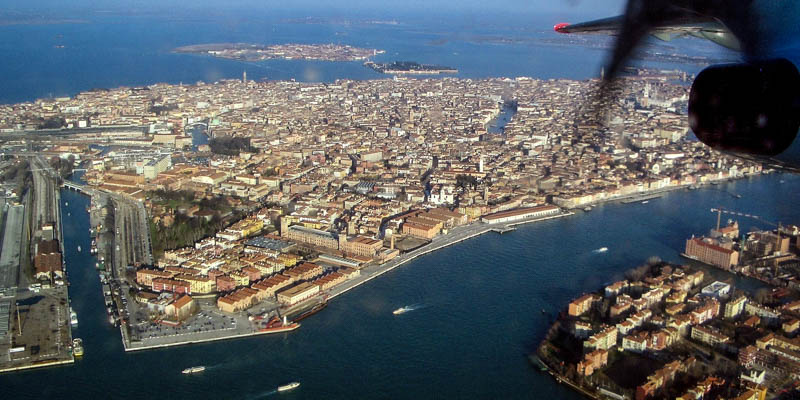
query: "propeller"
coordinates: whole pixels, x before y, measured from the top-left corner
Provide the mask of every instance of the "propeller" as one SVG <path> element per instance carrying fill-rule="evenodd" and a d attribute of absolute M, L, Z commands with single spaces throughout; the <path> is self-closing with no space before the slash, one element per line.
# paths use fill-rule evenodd
<path fill-rule="evenodd" d="M 593 95 L 588 109 L 582 113 L 583 121 L 601 122 L 609 103 L 615 99 L 619 86 L 616 79 L 630 58 L 641 45 L 646 36 L 655 28 L 675 25 L 687 21 L 716 20 L 726 26 L 739 40 L 746 59 L 759 59 L 763 57 L 767 48 L 764 38 L 758 28 L 757 17 L 751 10 L 752 0 L 628 0 L 625 9 L 615 42 L 605 64 L 603 78 L 597 90 Z"/>
<path fill-rule="evenodd" d="M 758 28 L 757 14 L 751 9 L 752 0 L 628 0 L 620 29 L 614 47 L 606 64 L 605 81 L 613 80 L 645 37 L 652 29 L 675 24 L 688 20 L 704 20 L 711 19 L 721 22 L 738 38 L 742 45 L 742 50 L 747 59 L 758 59 L 763 57 L 767 47 L 762 33 Z"/>

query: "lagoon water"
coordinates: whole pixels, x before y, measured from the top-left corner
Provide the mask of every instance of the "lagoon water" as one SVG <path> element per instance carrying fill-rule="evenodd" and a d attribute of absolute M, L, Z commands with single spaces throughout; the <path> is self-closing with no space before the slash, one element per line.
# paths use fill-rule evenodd
<path fill-rule="evenodd" d="M 204 56 L 172 53 L 174 47 L 211 42 L 241 42 L 271 44 L 298 43 L 338 43 L 387 51 L 373 58 L 378 62 L 407 60 L 459 68 L 458 77 L 473 78 L 529 76 L 544 79 L 560 78 L 583 79 L 599 76 L 604 49 L 596 47 L 608 41 L 596 36 L 589 37 L 590 46 L 565 43 L 569 39 L 552 31 L 554 17 L 538 15 L 450 15 L 440 18 L 420 16 L 322 16 L 323 23 L 298 23 L 292 19 L 306 15 L 205 15 L 201 13 L 181 16 L 140 15 L 130 16 L 95 14 L 79 15 L 85 24 L 0 25 L 0 51 L 4 56 L 0 69 L 0 103 L 12 103 L 46 97 L 70 96 L 93 88 L 146 85 L 160 82 L 177 83 L 213 82 L 222 79 L 240 79 L 246 69 L 248 79 L 288 80 L 331 82 L 337 79 L 385 79 L 389 77 L 362 66 L 360 62 L 334 62 L 291 60 L 274 60 L 247 63 Z M 734 56 L 705 41 L 679 39 L 668 44 L 659 41 L 659 50 L 728 59 Z M 652 67 L 681 68 L 693 73 L 700 71 L 701 66 L 651 62 L 644 64 Z M 397 21 L 397 25 L 366 23 L 374 20 Z"/>

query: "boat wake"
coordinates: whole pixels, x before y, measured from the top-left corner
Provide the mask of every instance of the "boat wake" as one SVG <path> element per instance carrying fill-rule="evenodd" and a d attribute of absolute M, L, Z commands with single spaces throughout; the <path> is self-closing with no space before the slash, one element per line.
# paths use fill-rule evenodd
<path fill-rule="evenodd" d="M 421 309 L 425 307 L 425 304 L 421 304 L 417 303 L 419 304 L 415 304 L 402 307 L 393 311 L 393 314 L 397 315 Z"/>
<path fill-rule="evenodd" d="M 267 397 L 278 393 L 277 389 L 272 389 L 272 390 L 265 392 L 259 394 L 253 397 L 252 400 L 256 400 L 265 398 Z"/>
<path fill-rule="evenodd" d="M 606 247 L 602 247 L 597 249 L 596 249 L 592 251 L 594 254 L 598 254 L 607 252 L 608 250 L 608 248 Z"/>

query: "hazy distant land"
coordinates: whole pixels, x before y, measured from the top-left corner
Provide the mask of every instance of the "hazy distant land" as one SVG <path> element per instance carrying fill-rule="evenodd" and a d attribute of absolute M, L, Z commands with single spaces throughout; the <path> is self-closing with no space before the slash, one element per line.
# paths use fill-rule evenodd
<path fill-rule="evenodd" d="M 203 54 L 210 55 L 214 57 L 246 61 L 258 61 L 271 59 L 341 61 L 356 61 L 365 60 L 375 55 L 384 53 L 384 50 L 360 48 L 347 45 L 329 44 L 291 44 L 271 45 L 244 43 L 209 43 L 178 47 L 172 51 L 178 53 Z"/>

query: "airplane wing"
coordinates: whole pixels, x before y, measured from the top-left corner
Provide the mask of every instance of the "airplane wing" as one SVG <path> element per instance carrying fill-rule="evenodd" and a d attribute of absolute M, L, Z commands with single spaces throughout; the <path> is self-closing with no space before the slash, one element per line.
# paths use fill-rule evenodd
<path fill-rule="evenodd" d="M 663 41 L 669 41 L 675 38 L 691 36 L 709 40 L 722 46 L 740 52 L 741 46 L 737 38 L 722 23 L 715 19 L 696 15 L 692 15 L 663 21 L 657 26 L 652 27 L 649 31 L 651 35 Z M 624 16 L 613 17 L 575 24 L 561 23 L 554 26 L 554 30 L 559 33 L 574 34 L 592 33 L 597 34 L 617 35 L 621 31 L 624 21 Z"/>

